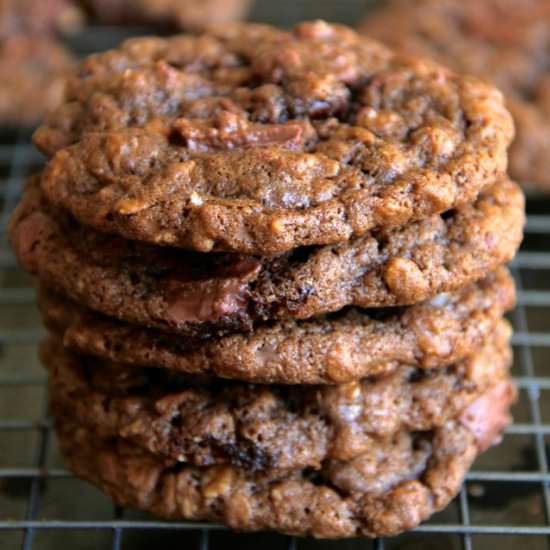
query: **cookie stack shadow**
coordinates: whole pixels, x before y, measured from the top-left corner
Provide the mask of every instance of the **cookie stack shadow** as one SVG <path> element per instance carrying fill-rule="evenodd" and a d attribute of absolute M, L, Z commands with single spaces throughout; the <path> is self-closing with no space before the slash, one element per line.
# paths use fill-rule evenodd
<path fill-rule="evenodd" d="M 414 527 L 453 499 L 475 457 L 500 439 L 516 392 L 510 378 L 510 327 L 502 316 L 514 305 L 514 284 L 506 268 L 521 242 L 524 219 L 522 191 L 505 175 L 507 151 L 514 130 L 500 94 L 487 84 L 458 76 L 431 62 L 401 57 L 345 28 L 318 22 L 301 24 L 290 33 L 259 25 L 225 26 L 202 36 L 131 40 L 115 51 L 87 58 L 69 84 L 69 101 L 35 133 L 35 144 L 49 157 L 43 172 L 30 180 L 12 221 L 9 235 L 20 264 L 36 277 L 42 314 L 50 335 L 40 350 L 48 371 L 51 409 L 65 460 L 74 473 L 100 487 L 121 505 L 140 508 L 166 518 L 222 522 L 238 530 L 271 530 L 318 537 L 387 536 Z"/>

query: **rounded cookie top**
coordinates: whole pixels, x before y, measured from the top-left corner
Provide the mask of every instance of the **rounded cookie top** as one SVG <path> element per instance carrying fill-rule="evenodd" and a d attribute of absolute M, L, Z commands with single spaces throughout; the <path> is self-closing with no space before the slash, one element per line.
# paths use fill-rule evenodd
<path fill-rule="evenodd" d="M 47 327 L 62 337 L 64 345 L 77 352 L 129 365 L 163 368 L 190 374 L 211 374 L 220 377 L 259 383 L 298 384 L 339 384 L 371 376 L 391 372 L 402 364 L 424 369 L 445 367 L 470 355 L 481 347 L 497 327 L 504 312 L 511 308 L 514 302 L 514 286 L 510 275 L 502 268 L 477 284 L 407 308 L 376 310 L 347 309 L 340 314 L 315 318 L 309 321 L 282 320 L 275 323 L 258 324 L 250 334 L 236 334 L 200 341 L 148 329 L 97 314 L 43 288 L 40 293 L 39 304 Z"/>
<path fill-rule="evenodd" d="M 208 35 L 130 40 L 116 50 L 87 58 L 69 83 L 69 100 L 36 132 L 34 141 L 50 158 L 41 184 L 50 201 L 69 210 L 79 220 L 100 230 L 133 239 L 203 251 L 228 251 L 271 256 L 300 246 L 341 243 L 375 228 L 398 226 L 471 202 L 507 168 L 506 151 L 514 133 L 511 120 L 498 90 L 475 79 L 457 75 L 435 63 L 396 55 L 347 28 L 320 22 L 309 22 L 288 33 L 263 25 L 232 25 L 213 28 Z"/>
<path fill-rule="evenodd" d="M 126 439 L 158 456 L 200 466 L 228 464 L 260 471 L 271 469 L 319 468 L 325 460 L 350 460 L 368 451 L 378 439 L 390 437 L 402 431 L 429 431 L 460 415 L 469 405 L 490 388 L 507 380 L 511 356 L 507 330 L 497 330 L 483 348 L 467 359 L 449 367 L 428 371 L 402 366 L 389 375 L 333 386 L 301 386 L 255 385 L 217 380 L 202 380 L 195 376 L 183 376 L 168 370 L 128 367 L 66 352 L 56 339 L 44 345 L 42 356 L 50 372 L 50 399 L 55 406 L 103 438 Z"/>
<path fill-rule="evenodd" d="M 239 531 L 273 530 L 296 535 L 312 535 L 319 538 L 338 538 L 360 536 L 390 536 L 414 527 L 448 504 L 458 492 L 468 470 L 479 453 L 499 440 L 500 434 L 510 421 L 508 411 L 516 393 L 508 380 L 486 391 L 458 417 L 433 430 L 422 432 L 404 432 L 374 442 L 365 453 L 350 460 L 326 460 L 318 469 L 310 468 L 258 472 L 225 464 L 201 467 L 159 457 L 126 440 L 98 437 L 97 433 L 76 423 L 73 416 L 51 404 L 62 451 L 69 466 L 76 475 L 98 486 L 121 505 L 139 508 L 164 518 L 222 522 Z"/>
<path fill-rule="evenodd" d="M 10 239 L 21 265 L 48 286 L 82 305 L 122 320 L 183 335 L 250 330 L 257 321 L 292 318 L 303 319 L 339 310 L 351 304 L 363 308 L 414 304 L 448 291 L 457 290 L 485 277 L 502 264 L 512 259 L 521 241 L 524 221 L 524 198 L 517 185 L 507 179 L 502 179 L 479 196 L 475 203 L 398 228 L 371 232 L 341 244 L 302 248 L 275 258 L 258 258 L 225 253 L 184 252 L 174 248 L 145 245 L 96 232 L 71 220 L 44 201 L 37 178 L 33 178 L 11 222 Z"/>
<path fill-rule="evenodd" d="M 504 91 L 516 124 L 516 138 L 510 150 L 510 171 L 515 180 L 550 190 L 550 180 L 547 169 L 547 160 L 550 149 L 549 131 L 550 127 L 550 81 L 547 70 L 550 47 L 550 3 L 546 0 L 420 0 L 413 2 L 405 0 L 392 0 L 366 18 L 359 28 L 369 36 L 383 41 L 388 45 L 406 53 L 426 56 L 445 64 L 457 71 L 489 79 Z"/>

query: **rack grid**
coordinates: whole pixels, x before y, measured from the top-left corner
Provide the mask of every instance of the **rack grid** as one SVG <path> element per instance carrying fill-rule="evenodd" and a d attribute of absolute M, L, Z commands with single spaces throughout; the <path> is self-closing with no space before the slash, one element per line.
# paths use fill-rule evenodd
<path fill-rule="evenodd" d="M 520 398 L 514 409 L 515 424 L 506 431 L 501 445 L 489 451 L 478 460 L 459 495 L 448 508 L 414 531 L 392 539 L 324 542 L 269 534 L 241 535 L 232 533 L 221 526 L 182 522 L 163 522 L 141 513 L 114 507 L 109 499 L 89 485 L 72 477 L 63 465 L 47 413 L 45 384 L 46 376 L 36 357 L 36 347 L 43 333 L 35 306 L 31 279 L 18 269 L 8 245 L 5 230 L 26 178 L 39 169 L 42 159 L 30 144 L 31 130 L 0 128 L 0 549 L 48 550 L 60 548 L 91 549 L 145 549 L 157 544 L 167 548 L 195 548 L 203 550 L 231 547 L 239 548 L 324 549 L 414 548 L 477 549 L 497 544 L 504 550 L 516 548 L 521 544 L 527 550 L 550 549 L 550 476 L 548 452 L 550 437 L 550 197 L 530 195 L 527 203 L 528 219 L 524 243 L 512 267 L 518 290 L 518 305 L 510 316 L 515 331 L 513 339 L 515 355 L 513 374 L 520 391 Z M 101 29 L 89 29 L 71 40 L 71 47 L 81 54 L 107 47 L 141 30 Z M 289 9 L 280 8 L 286 23 L 312 15 L 312 6 L 292 12 L 288 1 Z M 352 8 L 344 18 L 348 23 Z"/>

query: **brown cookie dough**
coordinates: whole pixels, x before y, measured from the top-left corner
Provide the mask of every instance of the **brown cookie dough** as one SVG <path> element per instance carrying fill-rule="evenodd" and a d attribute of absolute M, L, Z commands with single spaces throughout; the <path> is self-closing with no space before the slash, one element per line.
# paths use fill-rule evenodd
<path fill-rule="evenodd" d="M 200 342 L 118 321 L 95 313 L 41 288 L 39 303 L 47 327 L 62 336 L 64 345 L 77 352 L 131 365 L 158 367 L 191 374 L 211 374 L 220 377 L 260 383 L 299 384 L 338 384 L 393 371 L 400 364 L 426 369 L 447 366 L 468 356 L 481 347 L 495 330 L 504 312 L 513 307 L 515 294 L 512 278 L 503 267 L 475 285 L 453 293 L 440 295 L 429 301 L 405 308 L 368 311 L 353 309 L 331 316 L 315 318 L 310 321 L 283 320 L 273 324 L 261 324 L 248 334 L 236 334 Z"/>
<path fill-rule="evenodd" d="M 105 24 L 123 25 L 128 24 L 152 24 L 189 30 L 200 29 L 214 23 L 225 23 L 243 18 L 246 14 L 252 0 L 79 0 L 87 9 L 93 21 Z"/>
<path fill-rule="evenodd" d="M 378 438 L 387 437 L 402 431 L 425 431 L 433 429 L 456 417 L 490 387 L 506 380 L 511 360 L 507 326 L 501 326 L 480 352 L 453 366 L 431 370 L 422 370 L 402 365 L 391 374 L 335 386 L 263 386 L 217 380 L 197 383 L 194 378 L 161 369 L 140 368 L 105 362 L 96 358 L 69 354 L 55 339 L 43 346 L 43 359 L 50 372 L 49 393 L 56 407 L 66 411 L 81 425 L 93 430 L 102 438 L 125 439 L 165 459 L 198 465 L 229 464 L 254 470 L 312 468 L 318 469 L 324 460 L 350 460 L 368 451 Z"/>
<path fill-rule="evenodd" d="M 390 46 L 409 54 L 427 56 L 451 67 L 458 72 L 474 74 L 492 81 L 507 94 L 508 106 L 515 118 L 517 135 L 511 150 L 510 170 L 513 177 L 523 183 L 550 190 L 550 178 L 547 167 L 547 161 L 550 154 L 550 78 L 548 72 L 550 45 L 550 2 L 546 0 L 391 0 L 363 21 L 361 29 L 370 37 L 382 40 Z"/>
<path fill-rule="evenodd" d="M 250 330 L 254 321 L 287 318 L 301 319 L 339 310 L 345 306 L 374 307 L 414 304 L 439 294 L 465 287 L 481 279 L 512 258 L 521 240 L 524 220 L 522 193 L 514 182 L 503 179 L 483 193 L 474 204 L 397 229 L 373 232 L 339 245 L 306 248 L 272 259 L 235 256 L 231 254 L 206 254 L 186 252 L 172 248 L 152 247 L 97 233 L 71 221 L 44 203 L 36 177 L 31 182 L 12 220 L 10 232 L 12 244 L 21 265 L 47 285 L 80 304 L 113 317 L 168 332 L 208 336 L 216 332 Z"/>
<path fill-rule="evenodd" d="M 272 256 L 301 246 L 342 243 L 376 228 L 398 227 L 471 202 L 506 170 L 508 146 L 513 136 L 512 121 L 497 90 L 475 79 L 460 77 L 432 62 L 396 56 L 348 28 L 310 21 L 287 33 L 263 25 L 225 25 L 211 29 L 211 34 L 130 40 L 116 50 L 87 58 L 69 84 L 69 100 L 35 134 L 34 142 L 52 158 L 45 170 L 42 186 L 50 201 L 71 211 L 78 220 L 101 230 L 131 239 L 204 251 L 225 251 Z"/>
<path fill-rule="evenodd" d="M 16 124 L 32 125 L 38 122 L 49 112 L 56 108 L 63 101 L 65 89 L 65 77 L 72 67 L 73 61 L 68 51 L 52 39 L 45 36 L 20 33 L 0 39 L 0 124 Z"/>
<path fill-rule="evenodd" d="M 481 451 L 498 441 L 501 430 L 509 424 L 508 408 L 516 393 L 508 380 L 490 389 L 470 405 L 458 419 L 450 420 L 439 428 L 423 432 L 401 432 L 389 438 L 381 438 L 364 453 L 349 461 L 326 460 L 319 469 L 271 470 L 257 472 L 228 465 L 200 467 L 160 458 L 124 440 L 98 438 L 96 433 L 76 425 L 71 411 L 60 411 L 52 399 L 52 406 L 62 450 L 69 466 L 76 475 L 96 485 L 112 497 L 120 505 L 140 508 L 164 518 L 223 522 L 234 529 L 250 531 L 270 529 L 286 533 L 327 538 L 338 538 L 362 535 L 389 536 L 413 528 L 446 505 L 457 493 L 472 462 Z"/>

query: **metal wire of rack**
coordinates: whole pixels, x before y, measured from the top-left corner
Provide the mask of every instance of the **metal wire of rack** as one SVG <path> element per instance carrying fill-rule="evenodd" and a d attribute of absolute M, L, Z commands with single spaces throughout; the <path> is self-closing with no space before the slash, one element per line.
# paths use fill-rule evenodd
<path fill-rule="evenodd" d="M 162 522 L 143 514 L 114 507 L 109 499 L 89 485 L 76 479 L 64 468 L 47 413 L 45 382 L 46 376 L 36 357 L 36 347 L 43 333 L 37 312 L 30 278 L 18 269 L 7 242 L 5 229 L 26 177 L 39 169 L 43 159 L 30 145 L 30 130 L 0 129 L 0 549 L 48 550 L 60 548 L 93 549 L 144 549 L 156 544 L 165 548 L 194 548 L 205 550 L 230 547 L 275 549 L 376 548 L 480 549 L 496 544 L 503 550 L 516 548 L 521 544 L 525 550 L 550 549 L 550 475 L 548 453 L 550 438 L 550 197 L 530 197 L 528 201 L 528 220 L 524 244 L 512 267 L 518 290 L 518 306 L 510 316 L 514 329 L 515 364 L 512 371 L 520 391 L 519 403 L 514 408 L 515 424 L 507 430 L 501 445 L 489 451 L 478 460 L 459 495 L 448 508 L 414 531 L 393 539 L 326 542 L 267 534 L 236 535 L 217 525 Z M 132 32 L 115 29 L 93 29 L 74 39 L 71 45 L 80 54 L 110 46 Z M 289 15 L 290 1 L 283 23 L 309 16 L 307 10 Z"/>

